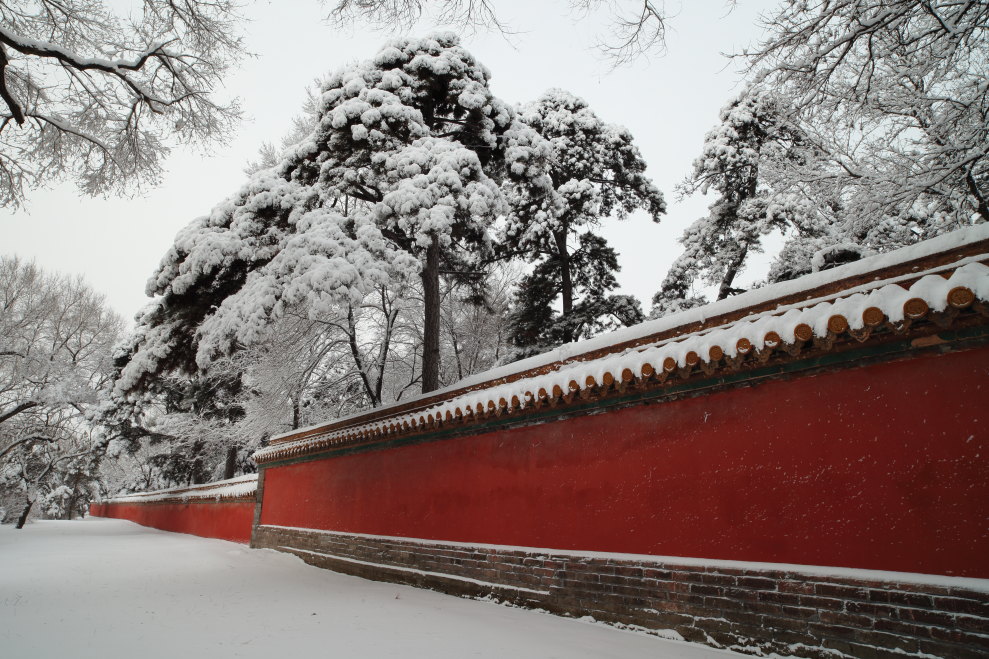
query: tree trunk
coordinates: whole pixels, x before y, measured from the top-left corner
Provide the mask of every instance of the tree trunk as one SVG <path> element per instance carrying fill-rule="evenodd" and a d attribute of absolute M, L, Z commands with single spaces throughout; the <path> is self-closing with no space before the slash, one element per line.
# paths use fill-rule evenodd
<path fill-rule="evenodd" d="M 456 334 L 451 325 L 450 332 L 451 343 L 456 361 L 458 374 L 458 379 L 463 379 L 464 375 L 462 361 L 461 359 L 459 345 Z"/>
<path fill-rule="evenodd" d="M 193 454 L 195 457 L 192 463 L 191 469 L 192 471 L 189 485 L 198 485 L 204 483 L 202 471 L 203 465 L 201 454 L 203 449 L 203 441 L 197 441 L 193 447 Z"/>
<path fill-rule="evenodd" d="M 389 306 L 387 291 L 384 286 L 380 290 L 381 305 L 382 311 L 385 312 L 385 329 L 378 356 L 376 367 L 377 373 L 374 388 L 374 395 L 373 406 L 379 405 L 381 401 L 384 379 L 391 342 L 398 313 L 397 309 Z"/>
<path fill-rule="evenodd" d="M 356 367 L 366 394 L 369 398 L 371 407 L 377 407 L 380 403 L 380 390 L 377 391 L 370 381 L 363 362 L 358 344 L 357 330 L 352 305 L 348 305 L 348 342 L 353 360 Z M 297 428 L 299 424 L 295 423 L 293 429 Z"/>
<path fill-rule="evenodd" d="M 570 263 L 570 257 L 566 240 L 568 232 L 564 229 L 563 231 L 554 233 L 555 242 L 557 246 L 560 263 L 561 273 L 561 290 L 563 317 L 567 317 L 572 313 L 573 305 L 573 287 Z M 571 342 L 573 339 L 567 332 L 563 339 L 565 344 Z"/>
<path fill-rule="evenodd" d="M 439 388 L 440 349 L 439 345 L 440 333 L 440 291 L 439 280 L 440 250 L 438 237 L 434 235 L 426 254 L 426 263 L 422 272 L 424 299 L 423 351 L 422 366 L 422 393 L 430 392 Z"/>
<path fill-rule="evenodd" d="M 739 271 L 746 257 L 749 245 L 746 241 L 739 245 L 739 251 L 735 258 L 729 265 L 719 287 L 718 300 L 724 299 L 734 292 L 732 284 Z M 758 188 L 758 169 L 750 172 L 742 196 L 734 205 L 731 211 L 731 224 L 737 226 L 739 222 L 738 213 L 740 206 L 745 200 L 755 198 Z"/>
<path fill-rule="evenodd" d="M 989 203 L 983 194 L 977 181 L 972 171 L 970 166 L 965 177 L 971 193 L 976 200 L 978 212 L 984 221 L 989 222 Z"/>
<path fill-rule="evenodd" d="M 225 465 L 223 478 L 224 480 L 233 478 L 236 466 L 236 458 L 238 450 L 236 446 L 232 446 L 228 448 Z"/>
<path fill-rule="evenodd" d="M 26 505 L 21 514 L 16 525 L 16 529 L 22 529 L 25 525 L 34 502 L 33 500 L 27 499 Z"/>
<path fill-rule="evenodd" d="M 747 245 L 743 244 L 735 259 L 730 263 L 725 275 L 720 285 L 717 300 L 725 299 L 733 291 L 732 284 L 735 277 L 736 277 L 747 254 Z"/>
<path fill-rule="evenodd" d="M 77 473 L 73 479 L 72 486 L 72 494 L 69 498 L 63 514 L 65 520 L 72 520 L 73 516 L 73 511 L 76 506 L 77 502 L 80 497 L 78 493 L 79 483 L 82 477 Z"/>

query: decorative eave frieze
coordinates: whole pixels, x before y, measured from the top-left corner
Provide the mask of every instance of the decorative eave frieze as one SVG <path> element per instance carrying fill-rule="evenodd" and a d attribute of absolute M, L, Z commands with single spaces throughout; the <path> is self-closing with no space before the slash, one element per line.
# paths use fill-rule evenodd
<path fill-rule="evenodd" d="M 801 288 L 799 280 L 761 289 L 757 304 L 743 305 L 698 321 L 698 309 L 673 317 L 664 331 L 626 340 L 622 330 L 613 335 L 616 339 L 610 346 L 599 337 L 593 350 L 504 374 L 504 368 L 493 371 L 489 380 L 477 376 L 466 385 L 278 437 L 252 456 L 259 465 L 355 446 L 364 446 L 463 426 L 464 432 L 495 419 L 516 418 L 521 425 L 548 407 L 565 414 L 569 408 L 585 407 L 586 402 L 624 396 L 630 391 L 651 391 L 658 399 L 692 381 L 756 370 L 767 365 L 800 362 L 828 353 L 837 353 L 858 347 L 913 339 L 912 347 L 920 349 L 938 342 L 937 332 L 989 325 L 989 244 L 984 227 L 977 227 L 968 242 L 897 261 L 889 255 L 872 260 L 881 266 L 871 269 L 862 261 L 819 284 Z M 674 321 L 680 316 L 691 320 L 678 325 Z M 802 278 L 817 284 L 823 277 Z M 917 255 L 916 248 L 908 248 L 907 256 Z"/>

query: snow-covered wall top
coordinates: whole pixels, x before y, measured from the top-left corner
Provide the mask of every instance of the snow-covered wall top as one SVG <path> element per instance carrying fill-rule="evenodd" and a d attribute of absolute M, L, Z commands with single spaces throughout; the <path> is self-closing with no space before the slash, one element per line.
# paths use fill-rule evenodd
<path fill-rule="evenodd" d="M 942 325 L 964 312 L 986 320 L 986 302 L 989 298 L 989 227 L 984 224 L 951 233 L 913 246 L 793 280 L 755 290 L 705 306 L 626 328 L 470 377 L 446 389 L 408 401 L 275 437 L 270 445 L 254 454 L 255 461 L 263 463 L 350 443 L 415 432 L 445 424 L 476 421 L 492 415 L 509 414 L 569 401 L 574 397 L 649 381 L 662 383 L 670 377 L 687 378 L 698 372 L 709 374 L 720 368 L 739 369 L 745 361 L 765 362 L 777 348 L 795 357 L 806 346 L 829 351 L 837 341 L 864 341 L 873 335 L 905 332 L 913 325 L 933 318 Z"/>
<path fill-rule="evenodd" d="M 174 502 L 185 502 L 193 500 L 208 501 L 217 501 L 223 499 L 236 499 L 253 497 L 256 493 L 258 478 L 257 474 L 248 474 L 242 476 L 206 484 L 191 486 L 183 486 L 154 491 L 130 494 L 117 497 L 103 501 L 103 503 L 124 504 Z"/>

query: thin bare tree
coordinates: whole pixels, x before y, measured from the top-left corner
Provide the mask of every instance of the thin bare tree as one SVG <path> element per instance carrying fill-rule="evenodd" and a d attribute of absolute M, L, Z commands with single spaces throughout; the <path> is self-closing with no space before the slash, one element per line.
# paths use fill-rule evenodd
<path fill-rule="evenodd" d="M 93 450 L 96 444 L 89 419 L 100 402 L 100 394 L 111 381 L 110 351 L 122 329 L 122 319 L 108 308 L 103 297 L 78 278 L 47 274 L 32 263 L 13 257 L 0 256 L 0 508 L 13 499 L 23 504 L 19 519 L 22 526 L 38 497 L 47 497 L 46 510 L 50 515 L 71 512 L 94 477 Z"/>
<path fill-rule="evenodd" d="M 363 21 L 384 29 L 407 31 L 425 18 L 438 25 L 445 25 L 466 31 L 493 30 L 509 36 L 514 33 L 514 28 L 499 17 L 496 0 L 332 0 L 328 19 L 332 24 L 343 26 Z M 664 55 L 666 48 L 665 36 L 668 17 L 662 0 L 569 0 L 571 11 L 578 16 L 586 16 L 603 11 L 610 15 L 609 25 L 599 37 L 596 46 L 616 67 L 652 54 Z"/>

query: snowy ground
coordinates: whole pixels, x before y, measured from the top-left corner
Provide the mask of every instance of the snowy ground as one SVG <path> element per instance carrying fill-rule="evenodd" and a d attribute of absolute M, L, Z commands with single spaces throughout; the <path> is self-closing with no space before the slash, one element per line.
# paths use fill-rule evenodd
<path fill-rule="evenodd" d="M 120 520 L 92 519 L 69 522 L 37 522 L 20 531 L 0 526 L 0 654 L 6 659 L 38 659 L 75 656 L 108 659 L 199 657 L 399 657 L 460 658 L 464 657 L 563 658 L 581 657 L 723 659 L 740 655 L 546 614 L 442 595 L 434 592 L 354 578 L 311 567 L 295 557 L 268 550 L 252 550 L 238 544 L 158 531 Z"/>

